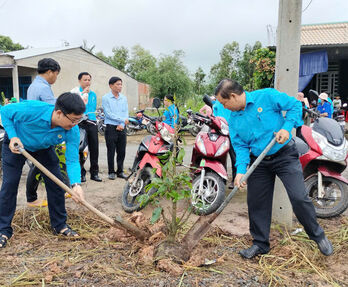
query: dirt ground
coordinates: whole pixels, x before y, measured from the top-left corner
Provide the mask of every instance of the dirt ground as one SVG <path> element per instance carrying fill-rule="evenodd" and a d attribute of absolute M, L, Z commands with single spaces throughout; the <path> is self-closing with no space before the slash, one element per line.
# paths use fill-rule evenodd
<path fill-rule="evenodd" d="M 68 241 L 52 235 L 49 227 L 47 209 L 26 209 L 25 182 L 28 169 L 25 166 L 19 188 L 17 212 L 13 224 L 15 234 L 6 248 L 0 251 L 0 286 L 39 286 L 51 285 L 74 286 L 292 286 L 348 286 L 348 272 L 346 263 L 348 258 L 348 212 L 334 219 L 320 220 L 335 248 L 335 255 L 326 258 L 320 254 L 315 245 L 303 232 L 293 235 L 288 235 L 298 227 L 296 222 L 292 230 L 287 231 L 277 225 L 272 226 L 271 239 L 272 249 L 270 253 L 252 260 L 242 260 L 237 251 L 251 244 L 251 240 L 248 230 L 248 219 L 246 203 L 246 192 L 239 191 L 228 206 L 215 222 L 213 230 L 201 242 L 194 252 L 191 260 L 183 266 L 172 262 L 161 261 L 154 265 L 153 248 L 163 236 L 157 234 L 152 240 L 141 243 L 134 238 L 115 229 L 111 229 L 94 215 L 67 199 L 66 203 L 69 216 L 69 224 L 78 230 L 83 239 L 76 241 Z M 103 182 L 99 183 L 88 180 L 83 185 L 87 201 L 103 212 L 112 217 L 119 214 L 125 218 L 130 216 L 123 212 L 120 199 L 125 181 L 120 179 L 113 181 L 107 180 L 107 170 L 105 146 L 101 137 L 100 172 Z M 127 153 L 125 164 L 126 169 L 131 166 L 138 145 L 144 134 L 128 137 Z M 187 136 L 186 141 L 186 149 L 185 163 L 189 163 L 194 138 Z M 148 205 L 140 216 L 144 225 L 148 226 L 148 220 L 153 209 Z M 39 197 L 46 197 L 42 186 L 39 189 Z M 196 221 L 193 215 L 191 222 Z"/>

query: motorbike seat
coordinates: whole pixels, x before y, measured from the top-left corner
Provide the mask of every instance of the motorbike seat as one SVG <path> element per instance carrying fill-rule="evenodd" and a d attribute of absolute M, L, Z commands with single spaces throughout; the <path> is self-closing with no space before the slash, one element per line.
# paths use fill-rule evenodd
<path fill-rule="evenodd" d="M 308 152 L 309 148 L 308 144 L 305 141 L 298 137 L 294 137 L 295 144 L 300 156 L 301 156 L 306 153 Z"/>

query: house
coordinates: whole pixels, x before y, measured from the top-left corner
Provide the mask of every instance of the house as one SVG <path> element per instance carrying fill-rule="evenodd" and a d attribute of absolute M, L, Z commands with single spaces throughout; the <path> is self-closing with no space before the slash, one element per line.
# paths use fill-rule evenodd
<path fill-rule="evenodd" d="M 303 90 L 306 95 L 310 88 L 316 90 L 320 93 L 327 92 L 331 97 L 340 96 L 344 101 L 348 101 L 348 22 L 340 22 L 338 23 L 330 23 L 318 24 L 302 25 L 301 32 L 301 54 L 300 75 L 301 77 L 301 71 L 305 70 L 306 63 L 301 63 L 307 55 L 307 68 L 311 66 L 313 69 L 321 70 L 326 64 L 326 71 L 313 74 L 311 78 L 308 81 Z"/>
<path fill-rule="evenodd" d="M 117 76 L 121 78 L 123 82 L 123 88 L 122 93 L 127 96 L 130 111 L 134 108 L 139 108 L 149 103 L 149 85 L 137 81 L 125 73 L 115 68 L 81 47 L 72 47 L 71 46 L 58 48 L 32 48 L 6 53 L 0 54 L 0 92 L 4 92 L 7 98 L 14 96 L 17 98 L 26 99 L 27 89 L 37 74 L 37 64 L 40 59 L 45 58 L 52 58 L 60 64 L 61 70 L 56 83 L 51 87 L 56 97 L 62 93 L 70 90 L 78 85 L 78 73 L 86 71 L 92 75 L 92 82 L 91 89 L 96 92 L 98 99 L 98 105 L 101 105 L 101 99 L 103 95 L 110 91 L 108 84 L 109 79 L 113 76 Z"/>

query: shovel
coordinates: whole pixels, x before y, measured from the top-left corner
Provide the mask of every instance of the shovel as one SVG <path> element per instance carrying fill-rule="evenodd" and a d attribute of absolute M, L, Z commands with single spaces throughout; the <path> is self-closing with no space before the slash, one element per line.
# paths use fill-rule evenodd
<path fill-rule="evenodd" d="M 238 186 L 235 186 L 229 195 L 225 199 L 218 209 L 212 214 L 207 216 L 203 216 L 199 217 L 195 223 L 186 234 L 182 240 L 182 244 L 185 249 L 191 252 L 193 249 L 209 230 L 212 223 L 224 209 L 228 204 L 238 189 Z M 273 138 L 272 140 L 254 162 L 242 178 L 241 181 L 242 182 L 246 181 L 251 174 L 266 155 L 268 151 L 272 148 L 276 141 L 276 138 Z"/>
<path fill-rule="evenodd" d="M 134 225 L 129 223 L 123 219 L 120 215 L 116 215 L 115 219 L 113 219 L 108 216 L 100 211 L 83 199 L 79 202 L 88 209 L 97 215 L 106 222 L 115 227 L 120 228 L 128 232 L 136 237 L 141 240 L 147 239 L 148 234 Z M 24 149 L 17 144 L 15 144 L 15 148 L 24 156 L 29 160 L 42 172 L 60 187 L 66 192 L 72 196 L 76 195 L 74 191 L 65 184 L 59 179 L 40 163 Z"/>

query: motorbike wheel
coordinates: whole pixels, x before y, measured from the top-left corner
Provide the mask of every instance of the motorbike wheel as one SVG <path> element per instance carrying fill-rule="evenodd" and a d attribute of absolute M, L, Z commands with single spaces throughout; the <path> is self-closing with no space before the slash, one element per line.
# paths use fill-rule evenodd
<path fill-rule="evenodd" d="M 150 134 L 155 135 L 157 134 L 157 131 L 155 125 L 151 124 L 148 124 L 147 126 L 147 130 Z"/>
<path fill-rule="evenodd" d="M 322 218 L 327 218 L 336 216 L 342 213 L 347 209 L 348 205 L 348 192 L 346 184 L 336 179 L 329 177 L 322 177 L 324 191 L 325 193 L 324 198 L 318 198 L 318 176 L 313 176 L 306 180 L 305 181 L 306 190 L 314 205 L 317 217 Z"/>
<path fill-rule="evenodd" d="M 135 134 L 135 130 L 131 127 L 128 126 L 130 125 L 126 125 L 126 132 L 127 136 L 130 136 Z"/>
<path fill-rule="evenodd" d="M 97 124 L 97 128 L 99 133 L 103 136 L 104 136 L 105 131 L 105 127 L 103 125 L 104 122 L 102 121 L 98 121 Z"/>
<path fill-rule="evenodd" d="M 193 127 L 189 129 L 190 134 L 194 137 L 196 137 L 200 131 L 200 130 L 201 129 L 196 126 Z"/>
<path fill-rule="evenodd" d="M 193 208 L 195 213 L 199 215 L 208 215 L 216 211 L 220 205 L 221 205 L 225 198 L 225 184 L 222 178 L 213 172 L 206 172 L 203 183 L 203 187 L 204 195 L 198 195 L 200 180 L 200 174 L 196 176 L 193 180 L 191 194 L 192 195 L 191 204 Z"/>
<path fill-rule="evenodd" d="M 128 181 L 126 184 L 122 195 L 122 206 L 124 210 L 128 213 L 132 213 L 132 212 L 141 210 L 146 206 L 144 205 L 140 206 L 140 202 L 136 199 L 141 195 L 145 193 L 146 185 L 148 185 L 151 181 L 153 177 L 152 168 L 148 167 L 144 167 L 146 168 L 142 169 L 137 182 L 136 181 L 136 186 L 134 190 L 132 192 L 137 195 L 133 196 L 130 194 L 131 190 L 131 185 Z M 156 190 L 155 188 L 151 188 L 148 192 L 148 195 L 152 195 Z M 136 173 L 132 176 L 136 178 Z"/>

